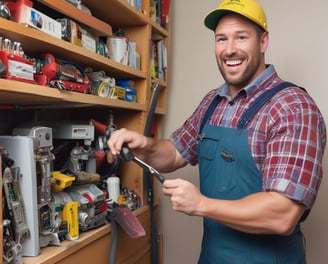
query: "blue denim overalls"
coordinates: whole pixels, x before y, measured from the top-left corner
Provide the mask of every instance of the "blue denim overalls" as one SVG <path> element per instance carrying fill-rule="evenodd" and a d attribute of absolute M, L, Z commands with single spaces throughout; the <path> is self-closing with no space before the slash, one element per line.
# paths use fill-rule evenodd
<path fill-rule="evenodd" d="M 262 192 L 262 176 L 253 159 L 248 143 L 248 132 L 245 127 L 249 121 L 262 105 L 276 93 L 286 87 L 295 86 L 289 83 L 283 83 L 269 90 L 259 97 L 241 117 L 236 128 L 230 128 L 206 124 L 211 116 L 221 97 L 217 96 L 209 107 L 205 115 L 200 129 L 198 149 L 200 180 L 200 187 L 201 191 L 205 196 L 213 198 L 229 200 L 239 199 L 251 194 L 258 192 Z M 303 242 L 303 238 L 299 223 L 292 234 L 288 236 L 270 235 L 257 235 L 241 232 L 230 228 L 220 223 L 204 217 L 203 225 L 204 229 L 201 256 L 200 254 L 199 264 L 256 264 L 302 264 L 306 263 Z"/>

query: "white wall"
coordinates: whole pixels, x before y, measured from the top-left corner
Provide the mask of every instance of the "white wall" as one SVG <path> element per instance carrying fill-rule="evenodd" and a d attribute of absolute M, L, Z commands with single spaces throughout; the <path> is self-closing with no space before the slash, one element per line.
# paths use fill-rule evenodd
<path fill-rule="evenodd" d="M 267 63 L 273 63 L 283 79 L 294 82 L 306 88 L 317 102 L 327 121 L 328 121 L 328 107 L 325 101 L 328 97 L 327 63 L 328 59 L 328 27 L 328 2 L 324 0 L 318 0 L 313 2 L 294 0 L 282 1 L 259 0 L 265 9 L 268 18 L 270 37 L 270 44 L 267 56 Z M 222 80 L 217 68 L 214 56 L 214 45 L 213 34 L 203 26 L 203 19 L 206 13 L 218 5 L 219 0 L 200 1 L 196 0 L 178 0 L 171 2 L 171 15 L 172 35 L 169 80 L 169 92 L 168 113 L 165 119 L 165 128 L 164 135 L 167 136 L 188 117 L 207 91 L 221 84 Z M 201 219 L 173 212 L 168 197 L 160 196 L 160 224 L 159 228 L 164 234 L 164 264 L 197 263 L 202 232 Z M 307 221 L 303 226 L 307 242 L 308 264 L 322 264 L 328 257 L 328 230 L 325 226 L 328 222 L 328 214 L 325 205 L 328 200 L 328 180 L 324 178 L 316 205 Z M 198 169 L 190 166 L 166 176 L 174 178 L 176 177 L 187 178 L 198 184 Z M 325 178 L 328 172 L 328 151 L 325 160 Z"/>

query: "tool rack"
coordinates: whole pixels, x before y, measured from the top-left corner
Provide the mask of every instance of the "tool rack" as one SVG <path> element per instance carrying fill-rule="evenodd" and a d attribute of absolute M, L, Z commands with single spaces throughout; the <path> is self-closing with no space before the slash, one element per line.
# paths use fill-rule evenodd
<path fill-rule="evenodd" d="M 164 79 L 152 78 L 150 68 L 150 60 L 151 40 L 163 39 L 169 49 L 169 30 L 161 26 L 150 17 L 150 0 L 143 0 L 142 11 L 137 9 L 124 0 L 84 0 L 83 2 L 92 12 L 93 17 L 81 11 L 63 0 L 39 0 L 34 2 L 38 2 L 79 22 L 103 32 L 109 32 L 108 24 L 113 28 L 122 28 L 129 39 L 133 39 L 137 44 L 137 49 L 141 58 L 141 69 L 136 69 L 118 63 L 88 50 L 52 36 L 40 31 L 15 22 L 0 18 L 0 35 L 22 42 L 25 53 L 32 55 L 50 51 L 56 55 L 79 63 L 83 66 L 89 66 L 96 70 L 105 70 L 113 77 L 131 79 L 135 81 L 137 92 L 137 103 L 129 102 L 69 91 L 64 92 L 54 88 L 12 80 L 0 79 L 0 104 L 12 106 L 11 110 L 6 110 L 6 119 L 17 119 L 17 123 L 32 117 L 34 111 L 40 111 L 41 115 L 72 119 L 95 118 L 106 123 L 110 111 L 114 116 L 114 121 L 117 126 L 135 130 L 142 133 L 145 125 L 151 94 L 151 87 L 155 82 L 162 87 L 156 110 L 157 137 L 161 136 L 160 121 L 166 110 L 166 99 L 168 90 L 166 71 Z M 82 233 L 79 239 L 75 241 L 64 241 L 61 245 L 43 248 L 40 255 L 35 257 L 24 257 L 24 263 L 70 264 L 79 263 L 108 263 L 108 256 L 111 243 L 111 226 L 107 224 L 99 228 Z M 147 205 L 147 195 L 143 181 L 143 170 L 132 162 L 125 162 L 120 170 L 119 174 L 122 184 L 140 195 L 142 200 L 142 207 L 134 212 L 146 230 L 146 236 L 132 240 L 121 229 L 117 258 L 117 263 L 150 263 L 151 246 L 150 241 L 150 211 Z M 155 202 L 153 206 L 157 207 L 158 203 L 155 194 Z M 0 243 L 0 250 L 2 250 L 2 237 Z"/>

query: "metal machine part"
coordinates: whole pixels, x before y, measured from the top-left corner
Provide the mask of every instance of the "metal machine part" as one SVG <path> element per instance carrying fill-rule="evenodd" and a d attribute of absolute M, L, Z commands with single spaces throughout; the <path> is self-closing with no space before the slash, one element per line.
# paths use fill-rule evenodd
<path fill-rule="evenodd" d="M 31 127 L 18 127 L 13 130 L 13 135 L 26 136 L 30 137 L 33 141 L 35 165 L 37 184 L 37 199 L 39 220 L 38 224 L 39 228 L 40 241 L 42 242 L 41 246 L 52 244 L 54 240 L 54 234 L 57 228 L 57 224 L 56 220 L 58 217 L 58 213 L 52 210 L 51 195 L 51 168 L 52 162 L 55 158 L 51 150 L 53 149 L 52 138 L 52 129 L 48 127 L 38 126 L 33 126 Z"/>
<path fill-rule="evenodd" d="M 0 1 L 0 17 L 2 17 L 6 19 L 11 20 L 11 13 L 9 9 L 6 4 L 2 1 Z"/>
<path fill-rule="evenodd" d="M 117 129 L 115 125 L 108 125 L 110 126 L 106 127 L 104 133 L 103 131 L 103 135 L 98 137 L 97 140 L 96 144 L 96 149 L 101 152 L 105 152 L 109 150 L 107 143 L 108 140 L 112 132 L 116 130 Z M 97 122 L 94 120 L 92 120 L 92 122 Z"/>
<path fill-rule="evenodd" d="M 78 218 L 79 226 L 80 230 L 84 231 L 95 228 L 105 223 L 107 206 L 104 194 L 96 185 L 91 183 L 92 184 L 86 184 L 78 186 L 73 186 L 69 188 L 66 192 L 74 202 L 75 201 L 79 202 Z"/>
<path fill-rule="evenodd" d="M 23 264 L 22 253 L 22 245 L 18 243 L 16 243 L 12 237 L 10 230 L 10 227 L 11 221 L 7 219 L 3 219 L 3 254 L 2 259 L 3 257 L 4 264 Z"/>
<path fill-rule="evenodd" d="M 0 145 L 4 147 L 15 162 L 15 166 L 19 167 L 23 177 L 20 177 L 20 184 L 25 210 L 27 212 L 26 217 L 27 223 L 29 230 L 29 235 L 22 242 L 23 251 L 22 256 L 36 256 L 40 254 L 39 233 L 38 205 L 37 194 L 36 163 L 34 157 L 34 146 L 32 137 L 20 136 L 0 136 Z"/>
<path fill-rule="evenodd" d="M 26 217 L 22 194 L 21 192 L 20 181 L 21 176 L 20 172 L 20 168 L 16 166 L 12 166 L 8 167 L 5 167 L 3 171 L 3 186 L 5 198 L 6 205 L 4 208 L 8 210 L 7 214 L 11 219 L 4 219 L 3 222 L 4 229 L 3 236 L 4 252 L 3 257 L 4 263 L 8 263 L 23 264 L 22 255 L 23 250 L 22 246 L 22 242 L 30 235 Z"/>
<path fill-rule="evenodd" d="M 38 126 L 33 127 L 29 127 L 15 128 L 13 131 L 13 135 L 26 136 L 33 138 L 35 156 L 37 175 L 39 181 L 38 188 L 38 204 L 42 207 L 43 204 L 48 204 L 51 200 L 51 169 L 50 171 L 51 164 L 55 157 L 51 151 L 53 149 L 52 140 L 52 129 L 48 127 Z"/>
<path fill-rule="evenodd" d="M 52 127 L 53 131 L 53 135 L 54 139 L 65 140 L 74 140 L 73 143 L 75 142 L 75 146 L 71 150 L 64 167 L 60 169 L 62 173 L 72 173 L 70 174 L 76 178 L 73 184 L 82 184 L 99 181 L 100 175 L 96 171 L 96 161 L 95 152 L 91 145 L 94 139 L 94 126 L 85 124 L 79 124 L 60 122 L 53 122 L 51 123 L 47 123 L 48 126 Z M 83 145 L 79 142 L 83 141 Z"/>
<path fill-rule="evenodd" d="M 26 236 L 29 236 L 29 230 L 26 219 L 25 210 L 23 202 L 23 198 L 21 193 L 20 180 L 21 175 L 19 167 L 12 167 L 10 168 L 5 168 L 3 174 L 3 185 L 8 209 L 12 218 L 13 224 L 15 231 L 15 241 L 20 244 Z"/>

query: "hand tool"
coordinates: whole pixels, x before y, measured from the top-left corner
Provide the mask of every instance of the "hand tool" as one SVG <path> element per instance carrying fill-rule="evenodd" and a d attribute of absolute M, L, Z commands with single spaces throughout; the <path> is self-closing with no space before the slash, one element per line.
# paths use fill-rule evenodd
<path fill-rule="evenodd" d="M 127 161 L 133 161 L 141 167 L 147 170 L 148 170 L 149 174 L 154 175 L 162 184 L 165 180 L 165 177 L 158 172 L 158 171 L 148 164 L 134 155 L 129 148 L 125 145 L 124 145 L 121 150 L 120 154 L 121 158 Z"/>

